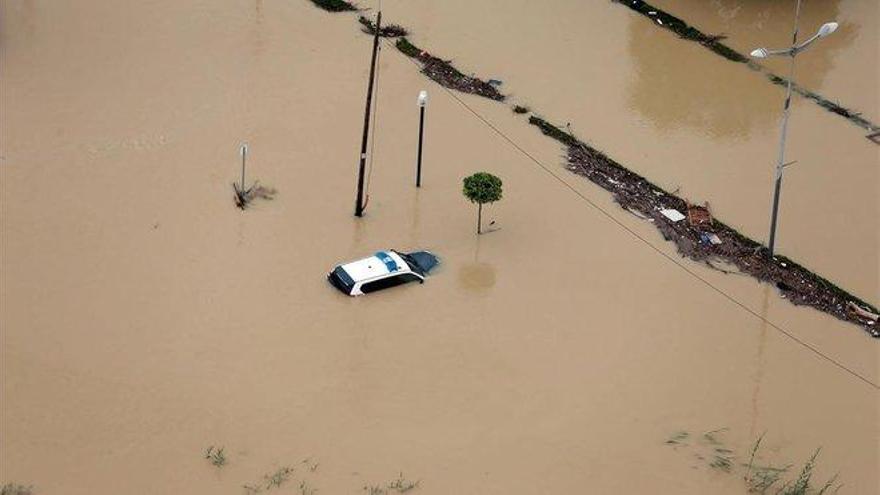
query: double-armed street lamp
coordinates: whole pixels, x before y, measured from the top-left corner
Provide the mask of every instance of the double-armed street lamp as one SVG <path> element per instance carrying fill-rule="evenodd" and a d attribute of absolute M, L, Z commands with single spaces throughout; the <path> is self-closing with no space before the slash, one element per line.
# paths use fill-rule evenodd
<path fill-rule="evenodd" d="M 780 143 L 775 174 L 775 182 L 768 246 L 771 259 L 774 253 L 776 229 L 783 170 L 786 165 L 784 161 L 787 127 L 790 110 L 795 61 L 795 56 L 804 51 L 817 40 L 833 33 L 838 27 L 837 22 L 830 22 L 823 24 L 816 34 L 799 45 L 797 41 L 798 33 L 798 21 L 800 10 L 801 0 L 798 0 L 796 9 L 794 30 L 791 47 L 784 49 L 777 49 L 757 48 L 751 52 L 751 57 L 764 59 L 770 56 L 785 56 L 790 57 L 790 66 L 789 75 L 786 86 L 786 94 L 781 129 Z"/>

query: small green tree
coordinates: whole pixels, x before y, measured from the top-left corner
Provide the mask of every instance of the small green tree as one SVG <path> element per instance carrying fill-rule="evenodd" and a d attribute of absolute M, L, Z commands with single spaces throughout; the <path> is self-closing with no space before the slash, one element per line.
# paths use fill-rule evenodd
<path fill-rule="evenodd" d="M 478 212 L 477 233 L 481 235 L 481 216 L 483 203 L 492 203 L 502 198 L 502 183 L 501 179 L 491 174 L 484 172 L 479 172 L 463 179 L 463 194 L 470 202 L 478 204 Z"/>

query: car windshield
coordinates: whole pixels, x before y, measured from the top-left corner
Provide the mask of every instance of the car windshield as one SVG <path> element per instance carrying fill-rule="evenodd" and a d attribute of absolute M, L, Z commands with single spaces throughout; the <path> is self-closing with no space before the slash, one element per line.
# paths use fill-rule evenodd
<path fill-rule="evenodd" d="M 329 278 L 332 284 L 345 293 L 349 293 L 353 286 L 354 282 L 350 275 L 340 266 L 337 267 L 330 273 Z"/>
<path fill-rule="evenodd" d="M 424 272 L 417 262 L 410 255 L 394 251 L 407 263 L 407 264 L 413 272 L 417 273 L 423 276 L 425 275 Z"/>

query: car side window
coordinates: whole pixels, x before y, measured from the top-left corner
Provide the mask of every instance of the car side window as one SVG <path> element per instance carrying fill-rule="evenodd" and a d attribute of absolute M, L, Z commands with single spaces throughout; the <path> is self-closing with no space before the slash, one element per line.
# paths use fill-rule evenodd
<path fill-rule="evenodd" d="M 392 287 L 420 279 L 412 274 L 400 274 L 402 275 L 393 276 L 366 283 L 361 286 L 361 290 L 364 294 Z"/>

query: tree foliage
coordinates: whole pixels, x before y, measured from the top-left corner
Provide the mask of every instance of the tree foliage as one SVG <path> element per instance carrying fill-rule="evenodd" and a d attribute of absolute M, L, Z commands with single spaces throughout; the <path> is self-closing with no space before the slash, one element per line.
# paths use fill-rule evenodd
<path fill-rule="evenodd" d="M 478 204 L 477 233 L 481 234 L 481 228 L 482 206 L 486 203 L 492 203 L 502 198 L 502 183 L 501 179 L 491 174 L 484 172 L 478 172 L 464 179 L 463 184 L 463 194 L 470 202 Z"/>
<path fill-rule="evenodd" d="M 484 172 L 478 172 L 464 179 L 463 184 L 463 193 L 467 199 L 474 203 L 482 204 L 495 202 L 502 198 L 502 180 L 494 175 Z"/>

